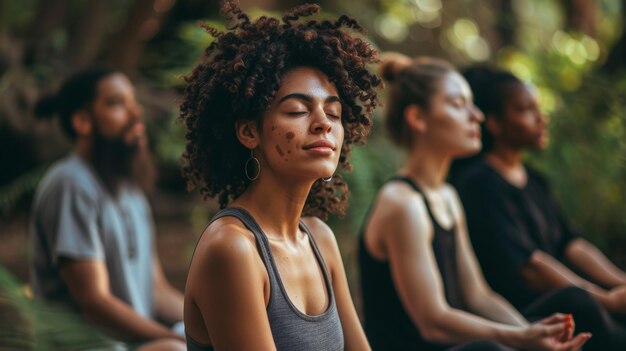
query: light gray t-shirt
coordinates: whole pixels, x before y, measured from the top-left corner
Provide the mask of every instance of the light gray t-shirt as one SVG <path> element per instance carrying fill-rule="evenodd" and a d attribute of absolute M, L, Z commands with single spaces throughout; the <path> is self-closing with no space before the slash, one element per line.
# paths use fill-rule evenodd
<path fill-rule="evenodd" d="M 153 222 L 149 205 L 143 193 L 136 187 L 127 184 L 123 185 L 117 197 L 113 197 L 105 188 L 89 164 L 76 154 L 72 154 L 53 165 L 40 184 L 36 193 L 31 218 L 32 247 L 31 282 L 35 297 L 66 306 L 78 312 L 78 308 L 59 274 L 58 259 L 62 257 L 76 260 L 103 261 L 108 271 L 110 290 L 113 295 L 130 305 L 139 314 L 150 319 L 153 315 L 152 280 L 153 238 Z"/>

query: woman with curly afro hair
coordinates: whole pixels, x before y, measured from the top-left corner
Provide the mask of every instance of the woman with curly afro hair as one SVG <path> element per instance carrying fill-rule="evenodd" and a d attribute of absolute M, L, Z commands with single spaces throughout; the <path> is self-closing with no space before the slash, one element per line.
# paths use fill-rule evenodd
<path fill-rule="evenodd" d="M 343 15 L 334 21 L 300 19 L 320 11 L 318 5 L 302 5 L 287 13 L 281 20 L 263 16 L 253 22 L 234 1 L 224 1 L 221 12 L 229 23 L 225 33 L 207 25 L 207 31 L 215 37 L 199 63 L 186 79 L 187 83 L 181 108 L 181 118 L 187 128 L 183 170 L 191 187 L 197 187 L 205 197 L 217 197 L 223 209 L 213 217 L 198 243 L 191 265 L 185 293 L 185 320 L 189 350 L 369 350 L 368 345 L 351 299 L 340 254 L 332 231 L 322 220 L 332 213 L 344 214 L 348 193 L 347 186 L 335 172 L 338 166 L 349 171 L 348 159 L 352 144 L 361 143 L 371 127 L 370 115 L 378 103 L 376 88 L 381 85 L 380 79 L 368 71 L 367 65 L 377 61 L 376 51 L 363 39 L 355 35 L 364 32 L 355 21 Z"/>

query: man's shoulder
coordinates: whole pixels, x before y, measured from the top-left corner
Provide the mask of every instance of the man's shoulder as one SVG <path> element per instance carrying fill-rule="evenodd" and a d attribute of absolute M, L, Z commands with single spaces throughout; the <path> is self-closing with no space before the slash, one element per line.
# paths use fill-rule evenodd
<path fill-rule="evenodd" d="M 54 163 L 45 174 L 38 188 L 38 198 L 46 195 L 67 193 L 85 196 L 97 201 L 101 194 L 101 188 L 88 166 L 77 154 L 70 154 Z"/>

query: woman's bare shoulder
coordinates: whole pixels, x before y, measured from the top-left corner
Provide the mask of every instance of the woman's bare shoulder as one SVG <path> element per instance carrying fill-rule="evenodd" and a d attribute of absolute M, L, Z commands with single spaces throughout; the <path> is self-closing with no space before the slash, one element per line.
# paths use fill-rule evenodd
<path fill-rule="evenodd" d="M 198 243 L 197 251 L 203 252 L 205 250 L 199 250 L 205 248 L 213 251 L 225 246 L 228 247 L 233 246 L 234 249 L 243 250 L 247 250 L 250 246 L 255 249 L 256 245 L 254 235 L 241 221 L 233 217 L 223 217 L 216 220 L 206 227 Z"/>
<path fill-rule="evenodd" d="M 338 247 L 336 239 L 332 229 L 324 221 L 317 217 L 313 216 L 301 217 L 302 222 L 309 228 L 312 236 L 322 252 L 322 254 L 327 253 L 325 256 L 329 254 L 333 255 L 338 254 Z"/>
<path fill-rule="evenodd" d="M 409 219 L 427 218 L 427 212 L 425 208 L 424 199 L 422 195 L 407 184 L 403 182 L 387 182 L 379 191 L 374 208 L 376 215 L 385 218 L 394 222 L 403 221 Z"/>
<path fill-rule="evenodd" d="M 213 277 L 241 276 L 256 275 L 262 271 L 263 264 L 258 254 L 254 234 L 237 219 L 230 217 L 223 217 L 213 222 L 204 230 L 194 253 L 190 270 L 190 277 L 198 274 L 206 279 Z"/>
<path fill-rule="evenodd" d="M 390 206 L 396 209 L 401 208 L 406 206 L 407 202 L 423 201 L 423 196 L 409 185 L 403 182 L 397 181 L 389 182 L 382 186 L 378 193 L 378 202 L 386 206 Z"/>

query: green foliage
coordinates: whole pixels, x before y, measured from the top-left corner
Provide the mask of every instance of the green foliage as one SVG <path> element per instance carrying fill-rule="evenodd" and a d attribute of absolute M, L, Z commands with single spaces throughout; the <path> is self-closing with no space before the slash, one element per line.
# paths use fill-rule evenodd
<path fill-rule="evenodd" d="M 544 170 L 552 182 L 556 194 L 569 219 L 579 228 L 584 236 L 610 250 L 614 248 L 614 254 L 624 254 L 617 251 L 620 246 L 614 245 L 620 243 L 622 248 L 626 241 L 626 169 L 626 76 L 608 78 L 595 74 L 583 78 L 580 90 L 562 95 L 564 107 L 553 114 L 550 129 L 551 143 L 546 153 L 536 156 L 535 162 Z"/>
<path fill-rule="evenodd" d="M 597 38 L 592 38 L 581 33 L 542 28 L 524 28 L 519 31 L 520 35 L 529 30 L 543 30 L 541 44 L 533 49 L 529 42 L 521 42 L 518 48 L 504 47 L 498 54 L 497 63 L 538 88 L 542 107 L 550 117 L 550 143 L 547 150 L 529 156 L 529 162 L 545 173 L 568 220 L 585 237 L 609 252 L 610 256 L 622 262 L 626 258 L 619 248 L 626 245 L 626 187 L 626 80 L 626 74 L 606 78 L 600 71 L 600 65 L 607 54 L 606 43 L 612 41 L 619 32 L 619 26 L 604 21 Z"/>
<path fill-rule="evenodd" d="M 439 1 L 380 1 L 378 6 L 364 3 L 364 13 L 375 14 L 361 19 L 366 28 L 374 29 L 381 45 L 388 46 L 385 41 L 402 40 L 402 52 L 410 55 L 420 51 L 421 45 L 406 45 L 414 40 L 408 33 L 430 28 L 441 36 L 423 44 L 432 45 L 431 41 L 438 39 L 440 53 L 431 50 L 425 54 L 447 56 L 453 62 L 467 64 L 486 59 L 475 53 L 472 45 L 494 34 L 488 30 L 511 30 L 515 40 L 501 47 L 491 46 L 492 53 L 488 60 L 537 86 L 543 107 L 552 117 L 550 132 L 552 142 L 547 151 L 529 156 L 529 161 L 546 174 L 553 186 L 555 194 L 568 218 L 584 236 L 606 249 L 623 247 L 626 243 L 626 168 L 626 76 L 606 78 L 596 72 L 609 52 L 611 45 L 623 31 L 619 16 L 619 1 L 605 0 L 598 4 L 598 11 L 604 15 L 598 22 L 598 32 L 596 38 L 566 29 L 563 4 L 556 1 L 515 1 L 511 3 L 511 13 L 500 13 L 478 1 L 469 0 L 453 6 Z M 349 226 L 333 224 L 338 229 L 352 234 L 357 232 L 378 188 L 400 162 L 402 153 L 387 142 L 381 123 L 377 123 L 367 146 L 353 153 L 354 172 L 346 176 L 351 189 L 351 202 L 348 215 Z M 440 21 L 434 14 L 443 11 L 448 15 Z M 615 249 L 612 256 L 618 258 L 624 254 Z M 433 14 L 432 21 L 428 15 L 429 11 Z"/>
<path fill-rule="evenodd" d="M 20 199 L 33 194 L 40 180 L 41 180 L 48 165 L 35 169 L 21 175 L 9 184 L 3 187 L 0 187 L 0 217 L 1 217 L 8 213 L 13 209 Z"/>
<path fill-rule="evenodd" d="M 152 134 L 157 142 L 155 146 L 155 152 L 157 157 L 160 162 L 174 164 L 178 165 L 182 154 L 185 147 L 184 130 L 183 126 L 176 124 L 176 115 L 172 114 L 165 122 L 154 126 L 154 130 Z"/>
<path fill-rule="evenodd" d="M 9 29 L 26 30 L 35 16 L 35 11 L 37 0 L 27 0 L 23 1 L 6 1 L 0 2 L 0 32 L 3 32 Z"/>
<path fill-rule="evenodd" d="M 387 136 L 380 118 L 375 118 L 375 127 L 365 146 L 355 147 L 351 155 L 352 172 L 342 174 L 349 185 L 350 191 L 350 202 L 346 218 L 347 222 L 340 229 L 337 221 L 330 222 L 332 226 L 337 228 L 336 232 L 342 235 L 356 236 L 371 205 L 380 187 L 387 179 L 393 175 L 403 159 L 404 152 L 393 145 Z"/>
<path fill-rule="evenodd" d="M 332 2 L 321 0 L 322 8 L 353 14 L 370 33 L 368 38 L 384 49 L 395 49 L 409 55 L 425 54 L 447 58 L 459 66 L 480 62 L 494 63 L 513 72 L 538 87 L 543 106 L 552 116 L 550 131 L 552 141 L 547 152 L 531 156 L 530 161 L 547 174 L 568 217 L 587 237 L 605 247 L 619 247 L 626 242 L 626 148 L 625 144 L 626 122 L 626 76 L 602 77 L 597 71 L 623 29 L 620 11 L 623 0 L 602 0 L 597 2 L 597 35 L 589 36 L 566 28 L 567 16 L 562 0 L 523 0 L 491 2 L 468 0 L 458 2 L 435 0 L 373 0 Z M 147 86 L 178 91 L 183 85 L 182 75 L 188 74 L 213 38 L 198 25 L 197 18 L 208 17 L 202 21 L 220 29 L 224 28 L 223 20 L 215 20 L 217 14 L 199 12 L 183 15 L 182 9 L 191 4 L 178 1 L 174 7 L 182 11 L 169 13 L 163 32 L 146 42 L 137 67 Z M 379 187 L 395 170 L 401 162 L 403 153 L 389 142 L 380 119 L 376 117 L 373 132 L 366 147 L 355 147 L 352 156 L 353 172 L 344 174 L 351 190 L 350 205 L 346 219 L 332 218 L 331 223 L 339 235 L 350 237 L 356 234 Z M 73 36 L 72 30 L 91 3 L 86 0 L 68 1 L 67 25 L 56 26 L 37 41 L 45 42 L 43 55 L 31 57 L 25 54 L 25 66 L 0 72 L 0 96 L 15 89 L 15 80 L 24 81 L 20 72 L 29 72 L 31 85 L 44 85 L 67 73 L 58 69 L 59 51 L 69 51 L 68 42 Z M 183 128 L 173 123 L 179 111 L 175 104 L 162 103 L 160 113 L 168 117 L 153 121 L 149 126 L 160 168 L 168 170 L 172 177 L 178 176 L 179 159 L 184 147 Z M 0 1 L 0 32 L 14 35 L 20 44 L 36 24 L 38 11 L 47 3 L 40 0 Z M 45 167 L 21 175 L 0 190 L 0 215 L 9 213 L 21 199 L 32 193 Z M 114 0 L 107 7 L 106 38 L 112 38 L 129 17 L 133 2 Z M 251 17 L 268 14 L 261 10 L 250 10 Z M 205 212 L 198 209 L 196 217 L 203 221 Z M 178 192 L 185 188 L 171 186 Z M 1 114 L 0 123 L 6 123 Z M 323 12 L 319 17 L 331 15 Z M 104 59 L 106 51 L 99 55 Z"/>
<path fill-rule="evenodd" d="M 28 298 L 23 287 L 0 265 L 0 350 L 118 350 L 120 345 L 96 331 L 76 316 L 63 310 L 46 305 Z"/>
<path fill-rule="evenodd" d="M 143 73 L 153 82 L 154 86 L 165 88 L 173 88 L 181 86 L 184 83 L 181 77 L 189 73 L 200 57 L 203 51 L 214 39 L 196 22 L 183 22 L 177 28 L 175 35 L 166 38 L 161 41 L 160 45 L 150 47 L 144 52 L 140 67 Z M 221 30 L 224 29 L 224 25 L 220 22 L 209 20 L 200 21 Z"/>

